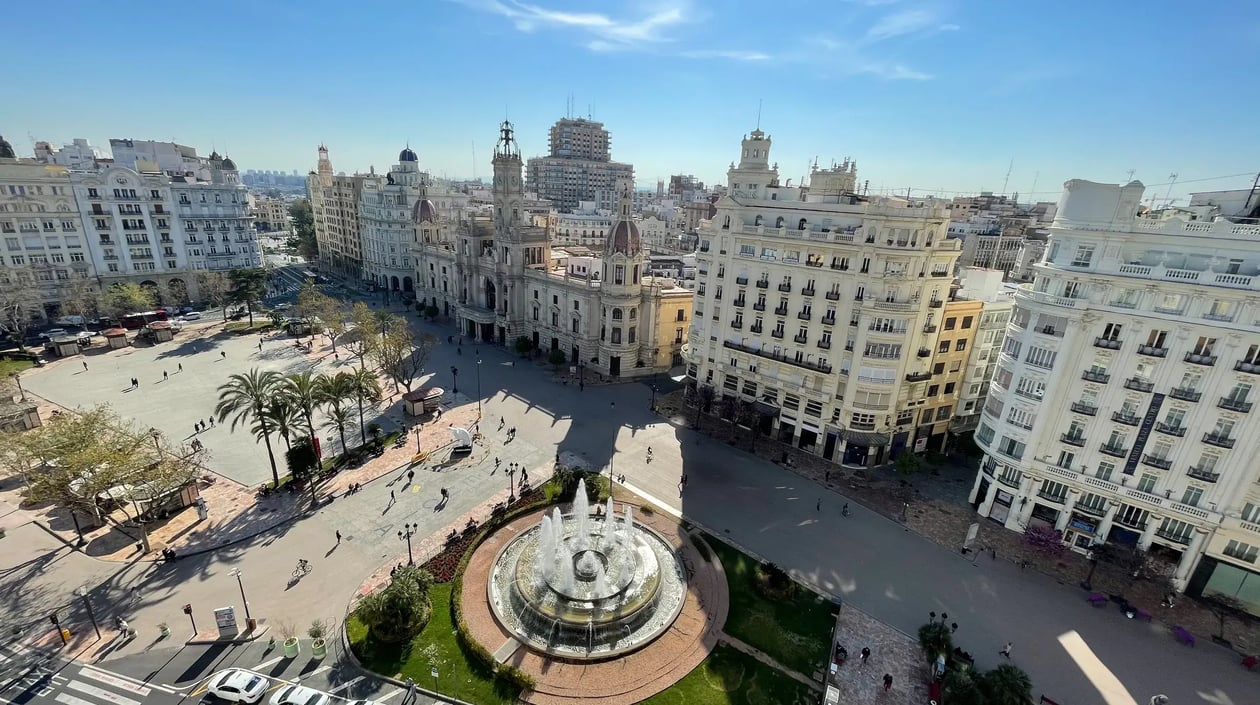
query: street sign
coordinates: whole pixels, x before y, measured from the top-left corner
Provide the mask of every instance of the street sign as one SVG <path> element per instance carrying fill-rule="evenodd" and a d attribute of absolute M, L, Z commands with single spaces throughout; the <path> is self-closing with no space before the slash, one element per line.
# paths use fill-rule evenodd
<path fill-rule="evenodd" d="M 236 615 L 235 607 L 228 607 L 218 608 L 214 610 L 214 616 L 219 633 L 223 636 L 235 635 L 239 632 Z"/>
<path fill-rule="evenodd" d="M 435 679 L 439 677 L 439 672 L 437 668 L 435 667 L 431 667 L 431 677 L 435 678 Z"/>

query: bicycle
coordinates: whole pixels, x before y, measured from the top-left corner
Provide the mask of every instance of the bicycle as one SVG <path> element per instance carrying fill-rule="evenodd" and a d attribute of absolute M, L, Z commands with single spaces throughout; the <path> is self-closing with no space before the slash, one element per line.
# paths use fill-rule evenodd
<path fill-rule="evenodd" d="M 312 568 L 308 561 L 304 559 L 299 559 L 297 566 L 292 573 L 292 577 L 301 577 L 311 572 Z"/>

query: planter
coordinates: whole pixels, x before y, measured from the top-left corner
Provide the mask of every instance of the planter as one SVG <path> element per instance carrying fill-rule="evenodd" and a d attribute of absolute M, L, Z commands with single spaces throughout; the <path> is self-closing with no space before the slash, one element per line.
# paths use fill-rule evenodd
<path fill-rule="evenodd" d="M 283 646 L 284 656 L 288 658 L 296 658 L 299 653 L 299 642 L 297 638 L 293 637 L 289 637 L 285 639 Z"/>
<path fill-rule="evenodd" d="M 321 658 L 326 655 L 327 651 L 325 640 L 321 638 L 315 638 L 312 643 L 312 656 L 316 658 Z"/>
<path fill-rule="evenodd" d="M 166 638 L 170 636 L 170 630 L 169 626 L 163 624 L 159 626 L 160 638 Z"/>

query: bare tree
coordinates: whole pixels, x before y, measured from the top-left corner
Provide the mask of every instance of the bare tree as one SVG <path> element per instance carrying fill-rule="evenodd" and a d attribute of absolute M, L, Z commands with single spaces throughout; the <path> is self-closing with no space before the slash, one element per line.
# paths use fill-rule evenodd
<path fill-rule="evenodd" d="M 43 312 L 41 293 L 29 269 L 23 268 L 15 270 L 0 270 L 0 324 L 12 331 L 20 349 L 25 350 L 24 341 L 34 319 Z"/>
<path fill-rule="evenodd" d="M 349 329 L 343 336 L 346 349 L 358 360 L 361 368 L 365 366 L 367 358 L 371 355 L 380 342 L 380 330 L 378 320 L 374 312 L 365 303 L 359 302 L 354 304 L 349 317 Z"/>
<path fill-rule="evenodd" d="M 197 285 L 200 298 L 214 307 L 219 308 L 223 311 L 230 299 L 231 283 L 227 276 L 222 272 L 197 272 Z"/>
<path fill-rule="evenodd" d="M 75 277 L 59 290 L 62 312 L 65 314 L 82 316 L 86 319 L 93 318 L 99 315 L 101 292 L 95 281 L 89 277 Z"/>
<path fill-rule="evenodd" d="M 415 378 L 423 369 L 437 343 L 437 337 L 427 333 L 421 335 L 418 341 L 411 334 L 405 319 L 393 315 L 384 327 L 380 340 L 371 348 L 371 356 L 375 365 L 393 381 L 396 393 L 400 384 L 410 393 Z"/>

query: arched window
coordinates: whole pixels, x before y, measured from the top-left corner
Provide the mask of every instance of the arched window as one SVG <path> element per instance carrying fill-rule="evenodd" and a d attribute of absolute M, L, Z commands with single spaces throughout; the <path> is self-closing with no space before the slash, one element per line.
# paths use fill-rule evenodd
<path fill-rule="evenodd" d="M 623 311 L 619 308 L 614 308 L 612 312 L 612 320 L 622 320 L 623 316 Z"/>
<path fill-rule="evenodd" d="M 807 225 L 807 219 L 801 218 L 798 224 L 798 230 L 802 231 L 806 229 Z"/>
<path fill-rule="evenodd" d="M 781 216 L 776 219 L 775 228 L 782 228 L 784 225 L 784 217 Z"/>
<path fill-rule="evenodd" d="M 629 311 L 629 320 L 636 320 L 637 316 L 637 308 L 630 308 Z"/>
<path fill-rule="evenodd" d="M 757 215 L 754 222 L 754 226 L 761 226 L 762 224 L 763 219 L 762 215 Z"/>
<path fill-rule="evenodd" d="M 724 217 L 724 222 L 722 228 L 725 229 L 729 229 L 730 225 L 730 217 L 729 215 Z"/>

